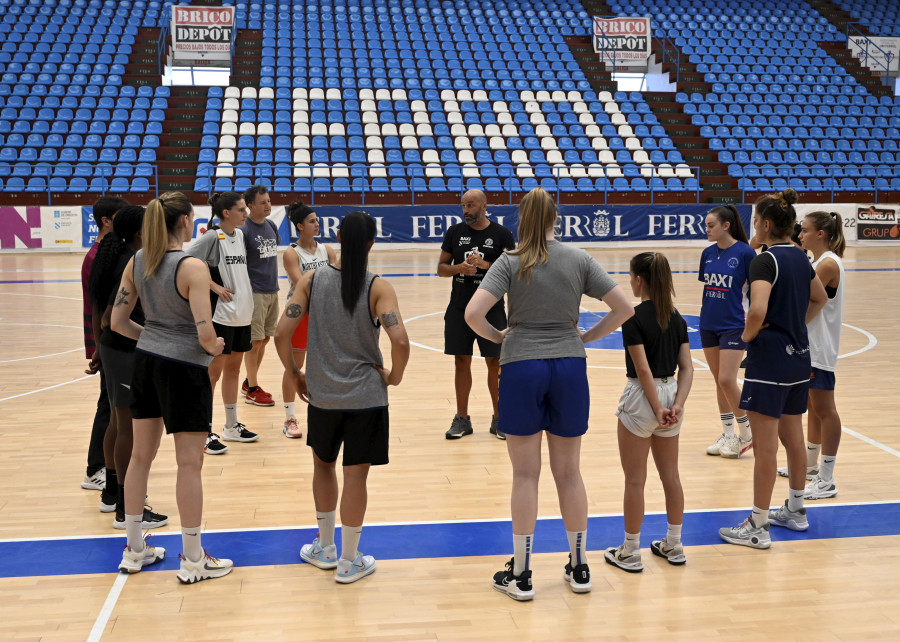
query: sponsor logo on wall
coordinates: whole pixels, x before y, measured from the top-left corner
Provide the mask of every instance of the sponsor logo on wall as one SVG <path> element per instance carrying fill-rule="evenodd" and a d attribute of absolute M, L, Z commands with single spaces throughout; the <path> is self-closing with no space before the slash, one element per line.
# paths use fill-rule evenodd
<path fill-rule="evenodd" d="M 859 240 L 900 240 L 900 230 L 898 226 L 897 210 L 893 208 L 888 208 L 872 205 L 865 208 L 860 206 L 857 210 L 857 236 Z"/>

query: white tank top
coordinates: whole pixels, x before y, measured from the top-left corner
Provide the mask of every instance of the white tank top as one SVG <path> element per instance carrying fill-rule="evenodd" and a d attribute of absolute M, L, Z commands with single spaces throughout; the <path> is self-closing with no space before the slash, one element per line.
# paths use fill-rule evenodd
<path fill-rule="evenodd" d="M 840 274 L 840 280 L 834 298 L 828 299 L 823 309 L 807 326 L 811 352 L 811 366 L 826 371 L 835 371 L 837 362 L 842 324 L 844 301 L 844 286 L 845 276 L 844 269 L 841 259 L 831 251 L 827 251 L 811 264 L 815 269 L 823 260 L 830 259 L 835 261 L 838 266 Z"/>
<path fill-rule="evenodd" d="M 325 245 L 317 242 L 315 251 L 311 253 L 305 250 L 297 243 L 293 243 L 289 246 L 298 254 L 302 274 L 315 269 L 329 265 L 327 250 Z M 286 299 L 290 300 L 294 290 L 295 284 L 292 283 Z"/>
<path fill-rule="evenodd" d="M 218 267 L 224 286 L 233 292 L 232 301 L 226 302 L 220 297 L 217 303 L 213 319 L 218 324 L 233 327 L 240 327 L 250 325 L 254 306 L 252 289 L 247 268 L 246 249 L 241 228 L 236 228 L 234 234 L 230 236 L 220 229 L 208 231 L 218 234 L 219 263 Z"/>

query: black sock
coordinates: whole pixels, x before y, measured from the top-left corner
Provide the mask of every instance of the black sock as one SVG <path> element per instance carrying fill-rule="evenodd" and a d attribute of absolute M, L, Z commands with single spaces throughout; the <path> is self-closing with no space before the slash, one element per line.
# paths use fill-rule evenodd
<path fill-rule="evenodd" d="M 248 390 L 248 393 L 252 393 L 256 391 L 258 388 L 258 386 L 250 386 Z"/>
<path fill-rule="evenodd" d="M 104 499 L 114 498 L 116 490 L 118 487 L 117 474 L 115 470 L 107 468 L 106 475 L 106 484 L 102 493 Z"/>
<path fill-rule="evenodd" d="M 116 507 L 116 516 L 117 520 L 120 516 L 124 521 L 124 504 L 125 500 L 124 495 L 124 484 L 119 484 L 118 487 Z"/>
<path fill-rule="evenodd" d="M 246 377 L 242 385 L 248 386 L 249 388 L 249 381 Z"/>

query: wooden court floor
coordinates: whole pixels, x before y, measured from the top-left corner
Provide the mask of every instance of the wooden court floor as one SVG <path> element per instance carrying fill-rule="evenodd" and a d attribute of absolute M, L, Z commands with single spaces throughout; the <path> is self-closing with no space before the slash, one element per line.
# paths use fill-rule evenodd
<path fill-rule="evenodd" d="M 73 573 L 64 543 L 96 544 L 98 558 L 118 559 L 125 537 L 99 509 L 99 493 L 80 489 L 99 381 L 85 375 L 81 327 L 80 255 L 0 254 L 0 551 L 15 540 L 44 542 L 58 553 L 43 559 L 33 575 L 1 572 L 10 561 L 0 556 L 0 640 L 166 639 L 215 640 L 259 638 L 293 640 L 486 640 L 504 636 L 523 640 L 704 638 L 817 640 L 900 639 L 896 589 L 900 563 L 900 531 L 885 534 L 876 527 L 900 499 L 900 442 L 897 388 L 900 246 L 852 248 L 847 253 L 846 309 L 836 396 L 845 431 L 836 467 L 838 498 L 809 503 L 811 523 L 827 511 L 852 511 L 852 520 L 833 519 L 817 538 L 788 538 L 773 530 L 773 549 L 760 551 L 716 543 L 712 525 L 693 543 L 686 534 L 687 566 L 671 567 L 649 553 L 648 542 L 665 534 L 646 527 L 642 534 L 645 572 L 629 575 L 603 563 L 602 548 L 620 544 L 623 481 L 615 437 L 615 406 L 625 381 L 622 350 L 589 350 L 592 415 L 581 458 L 591 513 L 611 528 L 589 535 L 593 592 L 575 596 L 562 581 L 565 552 L 538 552 L 533 563 L 536 600 L 519 604 L 490 589 L 490 577 L 512 554 L 509 518 L 510 468 L 504 444 L 487 434 L 491 414 L 483 363 L 476 360 L 470 410 L 476 433 L 455 443 L 443 439 L 455 409 L 452 358 L 442 354 L 443 313 L 451 282 L 434 276 L 439 249 L 397 250 L 375 248 L 371 269 L 392 280 L 414 346 L 404 382 L 391 390 L 391 463 L 370 473 L 369 504 L 360 550 L 381 531 L 392 539 L 373 576 L 351 586 L 337 586 L 327 573 L 301 563 L 293 540 L 280 555 L 269 555 L 267 534 L 314 527 L 310 454 L 303 442 L 282 437 L 283 409 L 238 405 L 239 418 L 262 438 L 253 444 L 232 444 L 226 456 L 204 458 L 205 530 L 225 532 L 218 541 L 241 541 L 237 552 L 209 544 L 212 555 L 234 558 L 238 567 L 228 577 L 191 586 L 180 586 L 171 570 L 123 576 L 97 562 L 90 573 Z M 751 504 L 752 456 L 731 461 L 705 455 L 705 448 L 720 433 L 712 379 L 697 349 L 697 368 L 682 433 L 680 465 L 688 509 L 715 526 L 734 525 Z M 172 440 L 164 438 L 149 484 L 153 509 L 171 516 L 159 535 L 180 533 L 174 496 L 175 467 Z M 698 315 L 701 287 L 695 278 L 701 245 L 664 249 L 674 269 L 678 308 L 686 315 Z M 627 288 L 627 261 L 638 249 L 606 248 L 588 250 Z M 271 348 L 261 370 L 261 384 L 280 402 L 281 365 Z M 546 459 L 538 515 L 552 519 L 560 514 Z M 646 492 L 647 513 L 664 511 L 661 487 L 650 471 Z M 772 503 L 783 501 L 788 485 L 779 479 Z M 584 299 L 585 311 L 604 311 L 602 303 Z M 220 425 L 225 415 L 217 398 L 214 425 Z M 439 550 L 447 553 L 423 558 L 419 550 Z M 168 555 L 180 553 L 179 538 Z"/>

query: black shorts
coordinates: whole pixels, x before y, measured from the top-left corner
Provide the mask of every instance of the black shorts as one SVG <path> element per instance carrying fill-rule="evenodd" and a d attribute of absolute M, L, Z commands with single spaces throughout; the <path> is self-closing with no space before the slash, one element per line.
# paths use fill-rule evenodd
<path fill-rule="evenodd" d="M 222 354 L 229 354 L 233 352 L 247 352 L 251 350 L 252 346 L 250 325 L 236 327 L 224 325 L 213 322 L 216 336 L 224 339 L 225 345 Z"/>
<path fill-rule="evenodd" d="M 213 396 L 207 368 L 185 364 L 142 352 L 136 350 L 132 386 L 133 401 L 131 407 L 134 419 L 144 419 L 163 418 L 167 434 L 183 432 L 208 432 L 211 426 Z"/>
<path fill-rule="evenodd" d="M 132 385 L 134 366 L 134 351 L 122 351 L 102 343 L 98 345 L 106 377 L 106 385 L 111 407 L 118 408 L 129 408 L 133 402 Z"/>
<path fill-rule="evenodd" d="M 476 334 L 466 322 L 464 316 L 465 310 L 451 305 L 447 309 L 444 317 L 445 325 L 444 329 L 445 347 L 444 353 L 450 355 L 473 356 L 473 343 L 477 341 L 481 356 L 488 358 L 500 358 L 501 345 L 483 338 Z M 503 330 L 508 326 L 504 306 L 496 306 L 487 312 L 486 318 L 489 323 L 499 330 Z"/>
<path fill-rule="evenodd" d="M 387 407 L 353 411 L 331 410 L 321 409 L 309 404 L 307 415 L 307 445 L 311 447 L 318 458 L 327 463 L 336 461 L 342 443 L 344 447 L 342 465 L 347 466 L 364 464 L 383 465 L 388 463 L 389 433 L 389 413 Z"/>

